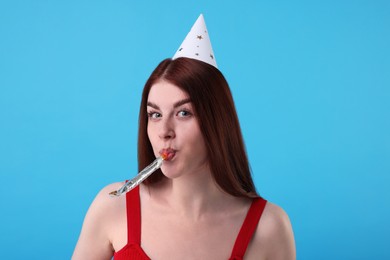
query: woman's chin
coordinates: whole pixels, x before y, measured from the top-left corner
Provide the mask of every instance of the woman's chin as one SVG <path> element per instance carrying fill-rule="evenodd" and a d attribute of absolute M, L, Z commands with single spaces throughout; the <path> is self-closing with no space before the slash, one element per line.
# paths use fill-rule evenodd
<path fill-rule="evenodd" d="M 164 164 L 161 168 L 161 170 L 163 174 L 166 178 L 173 179 L 180 177 L 182 175 L 181 172 L 183 171 L 179 171 L 175 169 L 173 169 L 170 167 L 164 167 Z"/>

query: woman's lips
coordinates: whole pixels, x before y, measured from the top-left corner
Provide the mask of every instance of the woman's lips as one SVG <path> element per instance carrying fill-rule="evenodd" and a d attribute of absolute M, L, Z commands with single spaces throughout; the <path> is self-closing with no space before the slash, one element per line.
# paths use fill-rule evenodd
<path fill-rule="evenodd" d="M 168 161 L 172 160 L 172 159 L 175 155 L 176 151 L 174 149 L 170 148 L 163 148 L 165 149 L 161 149 L 159 153 L 164 160 Z"/>

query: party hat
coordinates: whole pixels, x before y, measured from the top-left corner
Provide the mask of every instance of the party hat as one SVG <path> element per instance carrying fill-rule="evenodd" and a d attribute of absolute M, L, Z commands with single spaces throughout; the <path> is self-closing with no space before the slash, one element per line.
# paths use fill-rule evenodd
<path fill-rule="evenodd" d="M 209 36 L 204 19 L 202 13 L 198 18 L 188 34 L 177 51 L 173 57 L 175 59 L 181 57 L 185 57 L 199 60 L 207 63 L 217 68 L 216 62 L 212 48 Z"/>

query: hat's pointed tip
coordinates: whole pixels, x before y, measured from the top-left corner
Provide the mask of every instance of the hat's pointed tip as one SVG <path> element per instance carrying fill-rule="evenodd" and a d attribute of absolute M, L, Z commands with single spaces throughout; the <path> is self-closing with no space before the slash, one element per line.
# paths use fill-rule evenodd
<path fill-rule="evenodd" d="M 217 68 L 216 59 L 215 61 L 214 53 L 212 49 L 211 43 L 206 26 L 204 19 L 203 14 L 201 13 L 177 51 L 173 57 L 175 59 L 181 57 L 185 57 L 194 59 L 202 61 L 207 63 Z"/>

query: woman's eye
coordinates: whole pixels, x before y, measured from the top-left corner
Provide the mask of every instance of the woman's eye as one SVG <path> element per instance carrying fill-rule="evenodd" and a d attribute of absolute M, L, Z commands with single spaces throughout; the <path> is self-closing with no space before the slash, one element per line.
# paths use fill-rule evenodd
<path fill-rule="evenodd" d="M 178 112 L 178 116 L 181 117 L 187 117 L 191 115 L 191 113 L 190 112 L 185 110 L 182 110 Z"/>
<path fill-rule="evenodd" d="M 157 119 L 161 117 L 161 114 L 156 112 L 148 112 L 148 117 L 152 119 Z"/>

